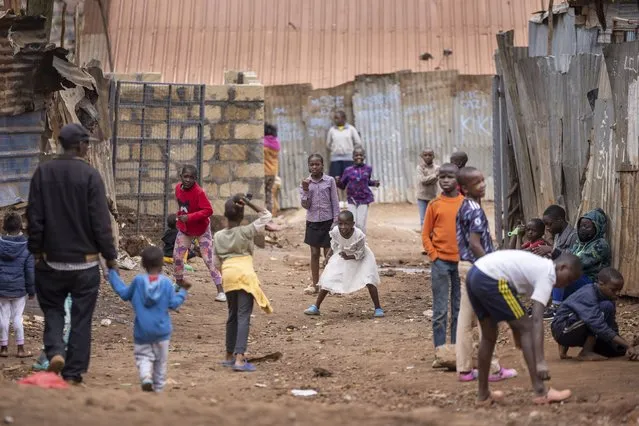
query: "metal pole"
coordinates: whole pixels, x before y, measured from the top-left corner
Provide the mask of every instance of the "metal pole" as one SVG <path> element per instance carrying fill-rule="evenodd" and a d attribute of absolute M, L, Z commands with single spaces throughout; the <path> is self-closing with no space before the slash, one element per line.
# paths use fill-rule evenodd
<path fill-rule="evenodd" d="M 202 170 L 203 162 L 202 158 L 203 144 L 203 125 L 205 118 L 205 85 L 200 85 L 200 117 L 198 125 L 198 133 L 197 154 L 196 159 L 199 172 L 198 175 L 198 181 L 201 186 L 202 182 Z"/>
<path fill-rule="evenodd" d="M 168 194 L 170 190 L 170 169 L 171 147 L 171 121 L 172 99 L 172 91 L 173 85 L 170 83 L 168 93 L 168 103 L 166 119 L 167 123 L 167 128 L 165 148 L 165 175 L 163 195 L 164 197 L 164 208 L 163 212 L 164 218 L 164 222 L 165 224 L 167 219 L 168 213 Z"/>
<path fill-rule="evenodd" d="M 145 137 L 145 114 L 146 106 L 145 108 L 146 92 L 146 83 L 143 83 L 143 99 L 141 117 L 141 134 L 139 144 L 139 153 L 138 176 L 138 182 L 137 205 L 137 214 L 138 218 L 136 228 L 136 233 L 139 234 L 140 232 L 140 224 L 141 216 L 140 212 L 141 204 L 141 193 L 142 171 L 143 144 Z"/>

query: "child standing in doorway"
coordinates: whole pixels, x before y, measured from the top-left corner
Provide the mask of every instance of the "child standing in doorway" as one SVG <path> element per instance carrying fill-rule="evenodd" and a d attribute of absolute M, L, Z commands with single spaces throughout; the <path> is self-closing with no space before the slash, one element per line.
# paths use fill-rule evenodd
<path fill-rule="evenodd" d="M 445 345 L 446 341 L 449 298 L 451 307 L 451 344 L 455 344 L 460 298 L 460 281 L 458 268 L 459 254 L 456 237 L 456 216 L 464 198 L 457 190 L 457 167 L 451 163 L 442 165 L 439 169 L 439 183 L 442 193 L 429 204 L 427 208 L 422 237 L 424 249 L 431 261 L 431 275 L 433 299 L 433 338 L 435 348 Z"/>
<path fill-rule="evenodd" d="M 12 324 L 15 332 L 15 341 L 17 349 L 16 356 L 20 358 L 26 358 L 32 355 L 24 349 L 24 337 L 23 314 L 27 299 L 32 300 L 35 295 L 35 284 L 34 259 L 27 247 L 27 240 L 22 233 L 22 219 L 17 213 L 8 213 L 4 218 L 3 226 L 4 234 L 0 239 L 0 357 L 8 357 L 8 349 L 10 325 Z"/>
<path fill-rule="evenodd" d="M 420 160 L 417 169 L 417 201 L 420 219 L 420 229 L 423 229 L 423 225 L 426 211 L 428 205 L 431 200 L 434 200 L 437 195 L 437 187 L 439 166 L 434 163 L 434 151 L 429 148 L 423 151 L 420 155 Z"/>
<path fill-rule="evenodd" d="M 484 177 L 481 171 L 473 167 L 464 167 L 457 173 L 457 182 L 466 196 L 457 214 L 456 223 L 457 242 L 461 261 L 465 262 L 465 266 L 470 266 L 485 255 L 493 252 L 494 250 L 487 217 L 480 204 L 481 200 L 484 196 L 486 186 Z M 474 381 L 477 377 L 477 370 L 473 370 L 473 322 L 476 317 L 467 292 L 467 286 L 462 285 L 460 307 L 458 318 L 456 342 L 456 353 L 457 369 L 459 380 L 463 382 Z M 501 367 L 497 359 L 492 358 L 489 380 L 493 382 L 516 377 L 518 371 Z"/>
<path fill-rule="evenodd" d="M 226 296 L 223 291 L 221 274 L 214 265 L 214 250 L 210 225 L 210 218 L 214 212 L 205 192 L 197 183 L 198 169 L 192 165 L 184 165 L 180 175 L 182 182 L 176 186 L 175 193 L 179 208 L 177 216 L 177 225 L 178 233 L 176 238 L 173 256 L 175 268 L 174 276 L 179 287 L 184 283 L 184 267 L 185 259 L 194 239 L 198 239 L 201 255 L 210 272 L 211 277 L 216 286 L 218 293 L 215 300 L 219 302 L 226 302 Z"/>
<path fill-rule="evenodd" d="M 232 367 L 234 371 L 243 372 L 255 372 L 255 366 L 246 361 L 245 355 L 247 347 L 252 309 L 255 301 L 267 313 L 272 313 L 272 309 L 269 301 L 261 289 L 259 280 L 255 272 L 253 264 L 254 239 L 257 234 L 263 233 L 272 216 L 268 210 L 258 208 L 243 194 L 238 194 L 226 201 L 224 214 L 228 221 L 227 227 L 217 232 L 214 237 L 217 260 L 221 265 L 224 289 L 227 295 L 229 312 L 226 328 L 226 358 L 221 364 L 227 367 Z M 244 216 L 244 206 L 248 206 L 259 214 L 258 219 L 249 225 L 241 226 Z"/>
<path fill-rule="evenodd" d="M 363 232 L 355 227 L 354 218 L 350 211 L 342 211 L 339 215 L 337 227 L 331 229 L 331 249 L 328 253 L 326 267 L 320 279 L 319 284 L 321 289 L 314 305 L 310 306 L 304 313 L 311 316 L 320 315 L 320 306 L 329 292 L 341 294 L 351 293 L 366 287 L 369 292 L 375 308 L 373 316 L 377 318 L 384 317 L 384 312 L 380 305 L 377 286 L 380 282 L 376 261 L 374 255 L 366 243 L 366 238 Z"/>
<path fill-rule="evenodd" d="M 346 122 L 346 113 L 343 111 L 336 111 L 333 118 L 334 124 L 329 131 L 327 135 L 327 147 L 331 157 L 329 175 L 335 179 L 341 177 L 346 169 L 353 165 L 353 152 L 355 148 L 362 146 L 361 138 L 356 128 Z M 341 198 L 343 202 L 344 194 L 341 193 Z"/>
<path fill-rule="evenodd" d="M 344 172 L 341 177 L 336 179 L 338 187 L 347 191 L 348 210 L 354 215 L 356 227 L 366 234 L 366 227 L 369 205 L 375 200 L 370 186 L 379 187 L 380 182 L 372 179 L 372 166 L 365 164 L 366 154 L 364 148 L 358 147 L 353 152 L 353 166 L 347 168 Z"/>
<path fill-rule="evenodd" d="M 315 294 L 320 290 L 318 288 L 321 250 L 326 258 L 331 245 L 331 239 L 329 232 L 337 222 L 337 218 L 340 212 L 339 201 L 335 179 L 325 174 L 323 157 L 318 154 L 311 154 L 308 159 L 308 165 L 310 176 L 303 180 L 300 187 L 301 206 L 307 210 L 306 224 L 305 243 L 311 247 L 311 263 L 312 283 L 304 290 L 304 294 Z"/>
<path fill-rule="evenodd" d="M 134 353 L 141 383 L 142 390 L 148 392 L 161 392 L 165 386 L 169 349 L 169 343 L 172 331 L 172 326 L 169 310 L 174 310 L 181 306 L 187 295 L 186 289 L 191 286 L 181 282 L 182 289 L 176 292 L 171 281 L 168 277 L 161 275 L 164 263 L 162 250 L 152 246 L 145 249 L 142 253 L 142 265 L 146 272 L 135 277 L 131 285 L 127 286 L 121 279 L 116 270 L 109 271 L 109 280 L 112 287 L 123 301 L 130 301 L 135 312 L 134 329 Z"/>

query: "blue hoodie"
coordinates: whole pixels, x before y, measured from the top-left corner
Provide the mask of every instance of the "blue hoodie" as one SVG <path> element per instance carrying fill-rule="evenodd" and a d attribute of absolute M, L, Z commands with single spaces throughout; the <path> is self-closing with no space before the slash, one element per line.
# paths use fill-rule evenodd
<path fill-rule="evenodd" d="M 16 236 L 4 236 L 0 238 L 0 297 L 7 298 L 20 298 L 28 295 L 33 296 L 35 292 L 34 260 L 27 247 L 27 239 L 21 235 Z"/>
<path fill-rule="evenodd" d="M 131 301 L 136 315 L 134 325 L 134 343 L 139 344 L 149 344 L 169 340 L 172 332 L 172 324 L 168 309 L 177 309 L 185 300 L 187 292 L 183 289 L 176 293 L 171 280 L 167 276 L 160 275 L 157 280 L 150 282 L 149 274 L 141 274 L 135 277 L 131 285 L 127 286 L 121 279 L 115 270 L 109 270 L 109 280 L 115 292 L 125 301 Z"/>

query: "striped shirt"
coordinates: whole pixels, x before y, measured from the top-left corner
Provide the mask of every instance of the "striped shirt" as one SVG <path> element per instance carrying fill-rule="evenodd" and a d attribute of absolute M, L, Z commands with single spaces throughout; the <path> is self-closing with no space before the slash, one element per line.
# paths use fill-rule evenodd
<path fill-rule="evenodd" d="M 331 220 L 336 222 L 340 211 L 339 206 L 339 201 L 335 179 L 325 174 L 317 181 L 310 178 L 309 191 L 304 191 L 300 185 L 299 189 L 302 207 L 307 210 L 307 222 L 323 222 Z"/>
<path fill-rule="evenodd" d="M 465 198 L 457 214 L 456 223 L 456 235 L 460 258 L 461 260 L 473 263 L 477 260 L 470 247 L 470 235 L 473 233 L 480 234 L 481 244 L 486 254 L 495 251 L 490 233 L 488 220 L 484 212 L 479 203 L 468 198 Z"/>

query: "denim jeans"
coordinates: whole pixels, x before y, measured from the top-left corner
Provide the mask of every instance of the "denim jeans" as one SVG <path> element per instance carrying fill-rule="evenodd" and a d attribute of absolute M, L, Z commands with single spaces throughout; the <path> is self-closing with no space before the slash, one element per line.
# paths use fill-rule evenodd
<path fill-rule="evenodd" d="M 429 204 L 430 200 L 426 200 L 418 199 L 417 202 L 419 211 L 420 221 L 420 229 L 423 229 L 423 224 L 428 204 Z"/>
<path fill-rule="evenodd" d="M 431 270 L 431 275 L 433 298 L 433 337 L 435 348 L 446 344 L 449 298 L 450 296 L 451 316 L 451 343 L 455 345 L 456 337 L 457 321 L 460 305 L 460 280 L 457 262 L 451 262 L 438 259 L 432 263 Z"/>

